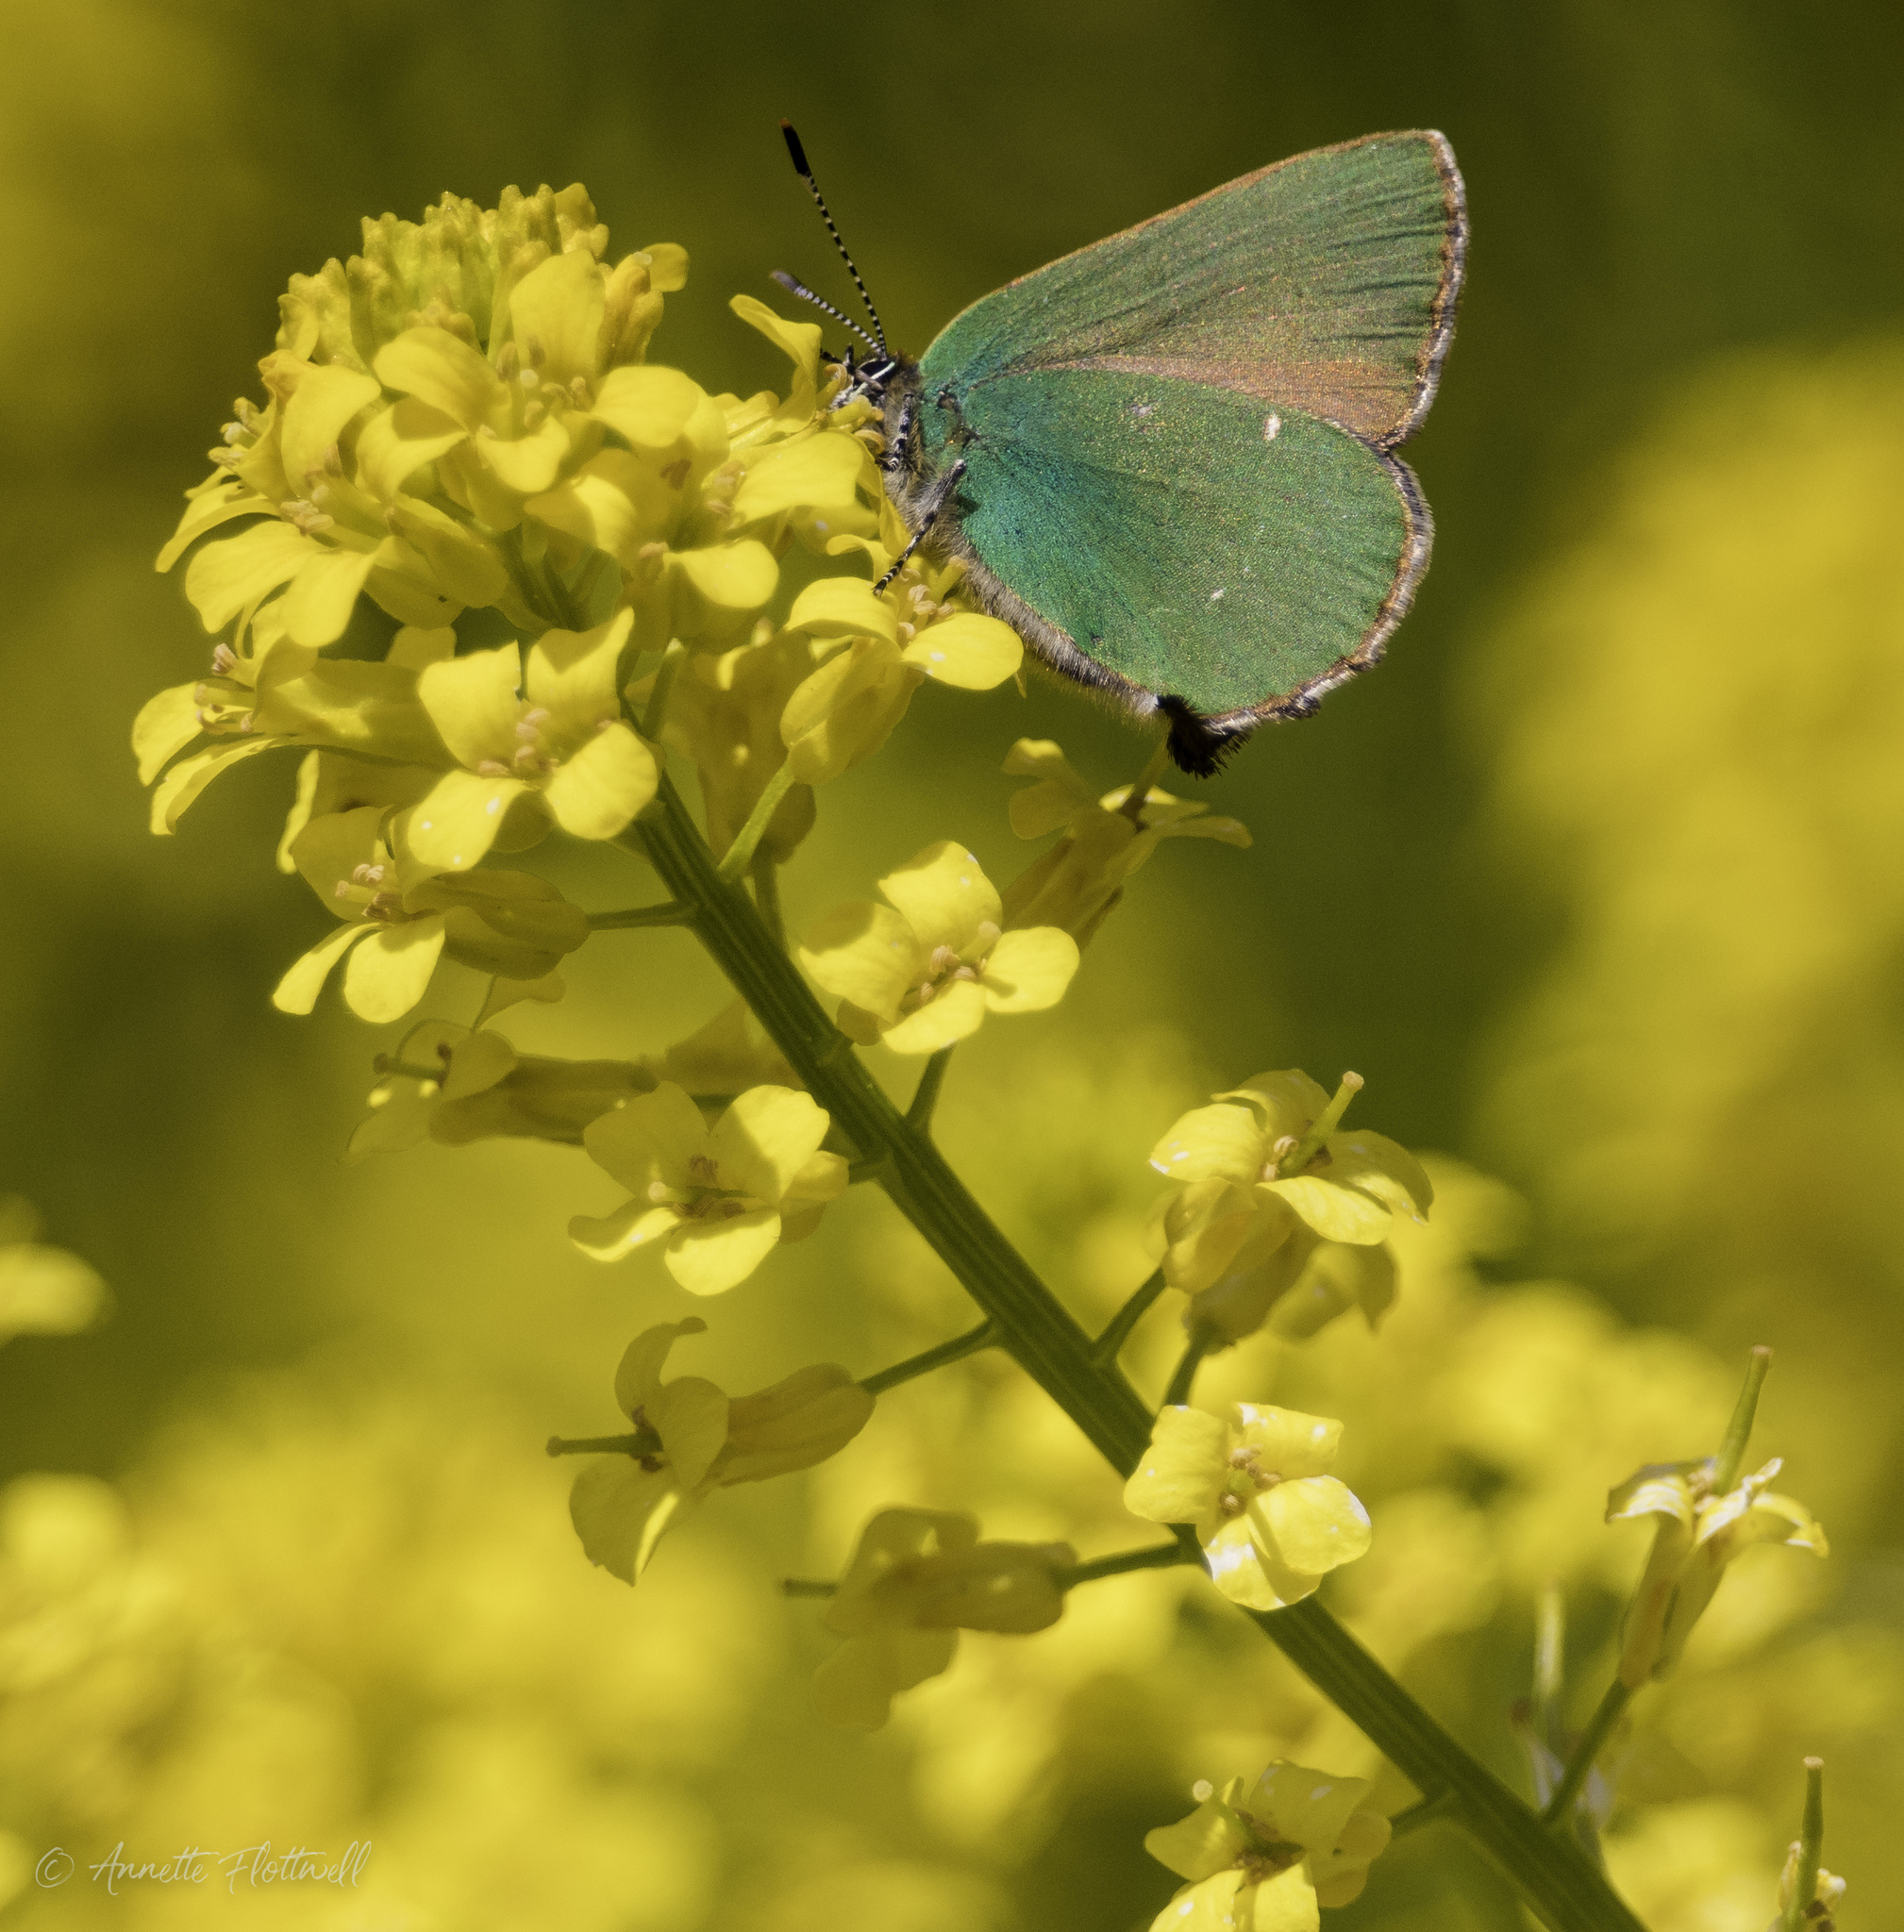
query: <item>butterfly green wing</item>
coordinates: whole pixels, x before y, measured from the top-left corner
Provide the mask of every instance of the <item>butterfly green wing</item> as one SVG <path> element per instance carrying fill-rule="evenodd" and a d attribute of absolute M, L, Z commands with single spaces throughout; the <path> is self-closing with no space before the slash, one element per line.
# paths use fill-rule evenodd
<path fill-rule="evenodd" d="M 1280 161 L 1025 275 L 968 308 L 934 341 L 920 367 L 927 398 L 948 384 L 960 391 L 1001 375 L 1066 369 L 1110 370 L 1207 383 L 1332 422 L 1384 448 L 1404 440 L 1426 412 L 1448 344 L 1465 254 L 1464 193 L 1450 146 L 1437 132 L 1380 134 Z"/>
<path fill-rule="evenodd" d="M 1427 412 L 1451 335 L 1466 245 L 1462 189 L 1450 148 L 1438 133 L 1384 134 L 1285 160 L 1043 268 L 971 306 L 936 339 L 920 365 L 919 459 L 901 495 L 912 507 L 956 457 L 966 463 L 953 511 L 974 590 L 1058 668 L 1148 711 L 1166 694 L 1197 714 L 1172 735 L 1182 762 L 1206 770 L 1215 745 L 1263 718 L 1307 711 L 1321 692 L 1376 658 L 1427 564 L 1432 526 L 1411 475 L 1392 452 Z"/>
<path fill-rule="evenodd" d="M 1007 620 L 1016 621 L 1057 668 L 1150 708 L 1149 693 L 1173 693 L 1201 714 L 1243 727 L 1276 709 L 1305 710 L 1318 691 L 1352 670 L 1362 641 L 1391 623 L 1428 554 L 1428 518 L 1404 465 L 1344 430 L 1294 408 L 1268 411 L 1255 398 L 1174 377 L 1072 368 L 1001 376 L 977 386 L 966 397 L 960 531 L 983 573 L 1008 589 Z"/>

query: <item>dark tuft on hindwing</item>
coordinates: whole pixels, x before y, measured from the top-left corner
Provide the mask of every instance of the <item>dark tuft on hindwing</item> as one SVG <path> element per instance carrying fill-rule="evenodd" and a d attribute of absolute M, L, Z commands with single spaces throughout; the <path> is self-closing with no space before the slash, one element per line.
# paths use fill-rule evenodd
<path fill-rule="evenodd" d="M 1217 728 L 1179 695 L 1158 695 L 1156 708 L 1171 721 L 1167 745 L 1174 762 L 1187 774 L 1200 777 L 1213 776 L 1224 762 L 1250 736 L 1250 726 Z"/>

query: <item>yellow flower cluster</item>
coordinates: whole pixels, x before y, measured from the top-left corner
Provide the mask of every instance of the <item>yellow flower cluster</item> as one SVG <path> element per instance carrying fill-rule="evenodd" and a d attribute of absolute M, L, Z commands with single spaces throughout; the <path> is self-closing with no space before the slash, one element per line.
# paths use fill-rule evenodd
<path fill-rule="evenodd" d="M 811 790 L 877 750 L 925 679 L 985 689 L 1017 673 L 1023 647 L 1007 626 L 955 605 L 957 571 L 906 571 L 880 595 L 856 575 L 810 582 L 780 628 L 765 614 L 796 541 L 834 571 L 886 570 L 904 541 L 879 482 L 868 406 L 826 408 L 817 326 L 789 324 L 747 297 L 733 308 L 791 357 L 789 393 L 710 394 L 686 375 L 644 360 L 666 294 L 685 284 L 683 251 L 660 244 L 609 262 L 607 235 L 581 188 L 504 195 L 494 210 L 448 196 L 421 222 L 366 222 L 362 255 L 291 282 L 276 349 L 261 362 L 265 405 L 242 401 L 159 566 L 191 556 L 186 592 L 217 643 L 209 675 L 160 692 L 140 714 L 133 740 L 164 833 L 221 771 L 269 747 L 307 752 L 279 857 L 342 915 L 341 926 L 286 974 L 276 1003 L 303 1012 L 346 954 L 345 1002 L 363 1018 L 387 1022 L 414 1008 L 442 957 L 494 976 L 508 998 L 558 995 L 557 963 L 587 936 L 586 921 L 552 889 L 510 873 L 473 873 L 491 853 L 525 851 L 553 828 L 593 841 L 617 838 L 655 795 L 665 744 L 699 767 L 712 840 L 723 850 L 770 785 L 783 796 L 767 850 L 783 858 L 812 821 Z M 476 647 L 455 627 L 468 610 L 519 640 Z M 380 627 L 365 604 L 396 626 L 380 658 L 362 654 Z"/>

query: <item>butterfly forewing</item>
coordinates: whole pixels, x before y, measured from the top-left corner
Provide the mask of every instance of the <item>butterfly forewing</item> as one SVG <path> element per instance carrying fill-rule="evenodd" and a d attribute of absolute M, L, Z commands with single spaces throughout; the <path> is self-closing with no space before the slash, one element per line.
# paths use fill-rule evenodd
<path fill-rule="evenodd" d="M 1423 132 L 1380 135 L 1283 160 L 1042 268 L 971 306 L 935 340 L 921 368 L 928 395 L 947 381 L 961 389 L 1000 374 L 1094 367 L 1186 378 L 1299 408 L 1384 445 L 1407 435 L 1427 405 L 1452 322 L 1465 231 L 1460 177 L 1443 137 Z"/>

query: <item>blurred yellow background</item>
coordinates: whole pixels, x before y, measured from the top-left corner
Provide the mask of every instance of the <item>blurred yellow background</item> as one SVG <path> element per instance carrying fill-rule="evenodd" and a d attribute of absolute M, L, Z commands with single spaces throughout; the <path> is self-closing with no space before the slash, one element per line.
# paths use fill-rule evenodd
<path fill-rule="evenodd" d="M 1638 1464 L 1712 1448 L 1751 1341 L 1779 1349 L 1756 1441 L 1831 1531 L 1830 1561 L 1762 1551 L 1739 1564 L 1671 1688 L 1644 1696 L 1611 1867 L 1655 1932 L 1758 1932 L 1797 1810 L 1803 1752 L 1828 1758 L 1828 1866 L 1850 1875 L 1849 1924 L 1904 1925 L 1904 1515 L 1898 1394 L 1904 1146 L 1904 616 L 1895 559 L 1904 515 L 1904 108 L 1881 8 L 1390 7 L 979 5 L 956 11 L 338 3 L 304 12 L 74 0 L 0 25 L 0 380 L 5 389 L 6 943 L 0 950 L 0 1180 L 111 1286 L 109 1324 L 0 1347 L 0 1927 L 183 1926 L 1124 1932 L 1170 1895 L 1142 1833 L 1187 1810 L 1186 1787 L 1291 1756 L 1365 1772 L 1368 1750 L 1260 1640 L 1160 1573 L 1097 1585 L 1039 1639 L 964 1638 L 959 1664 L 870 1740 L 823 1731 L 805 1685 L 829 1641 L 773 1578 L 837 1571 L 864 1515 L 890 1501 L 980 1509 L 990 1535 L 1069 1536 L 1090 1556 L 1137 1541 L 1111 1475 L 1003 1364 L 982 1357 L 888 1397 L 864 1439 L 810 1476 L 721 1496 L 631 1592 L 582 1560 L 543 1438 L 612 1428 L 611 1371 L 631 1334 L 687 1307 L 654 1261 L 596 1267 L 561 1232 L 611 1193 L 577 1153 L 498 1142 L 339 1165 L 382 1040 L 334 1005 L 290 1020 L 267 994 L 326 916 L 270 863 L 291 773 L 257 759 L 155 841 L 125 742 L 139 703 L 202 666 L 210 641 L 152 558 L 272 333 L 285 279 L 355 248 L 359 215 L 581 179 L 622 249 L 676 240 L 693 264 L 650 356 L 743 393 L 784 374 L 725 305 L 777 267 L 843 287 L 774 125 L 794 118 L 895 339 L 918 350 L 960 306 L 1009 276 L 1279 156 L 1383 126 L 1439 125 L 1466 169 L 1476 236 L 1467 304 L 1439 405 L 1411 452 L 1440 523 L 1435 566 L 1388 662 L 1303 724 L 1267 731 L 1200 795 L 1257 829 L 1253 851 L 1177 846 L 1143 873 L 1060 1014 L 988 1030 L 954 1069 L 942 1136 L 983 1199 L 1084 1319 L 1100 1320 L 1143 1274 L 1149 1145 L 1180 1108 L 1261 1066 L 1364 1073 L 1361 1122 L 1446 1155 L 1444 1207 L 1405 1253 L 1402 1301 L 1380 1335 L 1249 1344 L 1212 1368 L 1210 1388 L 1340 1414 L 1378 1541 L 1330 1598 L 1383 1659 L 1511 1777 L 1540 1577 L 1568 1581 L 1578 1717 L 1596 1696 L 1643 1533 L 1599 1526 L 1601 1492 Z M 1139 741 L 1063 691 L 923 694 L 890 753 L 831 788 L 786 893 L 794 928 L 934 837 L 960 836 L 1009 878 L 1007 743 L 1051 735 L 1105 785 L 1134 775 Z M 829 1356 L 865 1374 L 966 1324 L 950 1279 L 866 1190 L 719 1305 L 686 1367 L 743 1390 Z M 719 989 L 676 933 L 603 935 L 575 960 L 569 1000 L 510 1017 L 517 1040 L 556 1054 L 655 1052 L 708 1016 Z M 1383 1858 L 1341 1927 L 1519 1924 L 1502 1883 L 1451 1835 L 1426 1831 Z M 259 1842 L 372 1850 L 358 1889 L 104 1889 L 86 1863 Z M 578 897 L 627 893 L 601 853 L 561 861 Z M 1128 1359 L 1156 1387 L 1172 1338 L 1161 1309 Z M 57 1843 L 83 1869 L 52 1890 L 29 1868 Z"/>

